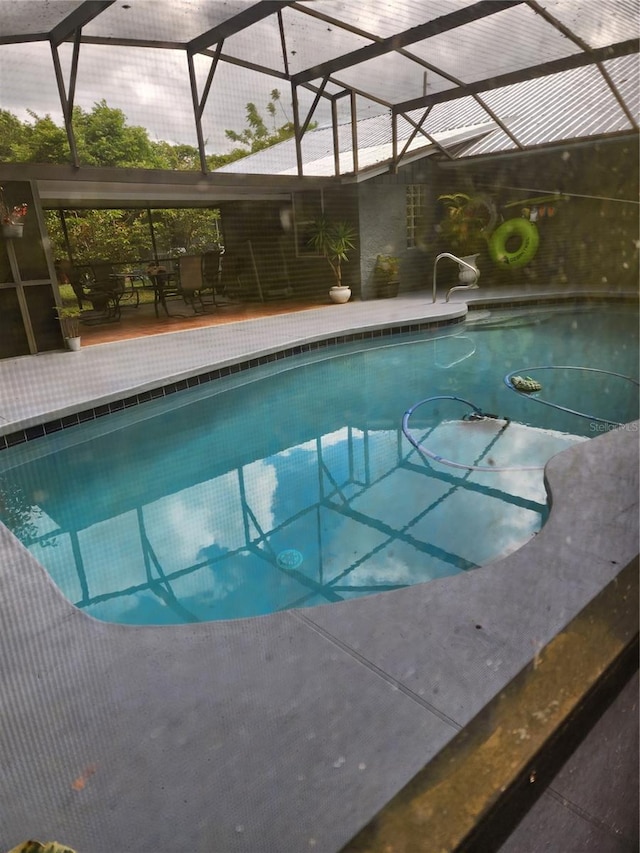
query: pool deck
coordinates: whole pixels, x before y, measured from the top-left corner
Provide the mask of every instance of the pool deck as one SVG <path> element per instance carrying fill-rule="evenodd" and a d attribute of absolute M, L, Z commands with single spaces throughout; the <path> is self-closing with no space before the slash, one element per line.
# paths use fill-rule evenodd
<path fill-rule="evenodd" d="M 165 627 L 135 627 L 97 622 L 72 606 L 18 540 L 0 524 L 0 702 L 3 724 L 0 728 L 0 850 L 29 838 L 56 839 L 84 853 L 237 853 L 336 852 L 527 664 L 638 552 L 638 423 L 577 445 L 551 459 L 545 473 L 553 504 L 548 524 L 523 549 L 478 570 L 404 589 L 327 606 L 241 620 Z M 0 434 L 6 434 L 218 366 L 297 346 L 299 342 L 355 333 L 365 329 L 464 316 L 464 302 L 432 305 L 423 294 L 319 309 L 208 328 L 0 362 Z M 588 815 L 599 850 L 625 850 L 608 844 L 613 830 L 595 804 Z M 569 813 L 576 826 L 585 817 L 586 808 Z"/>
<path fill-rule="evenodd" d="M 533 294 L 503 287 L 499 290 L 479 289 L 468 294 L 453 293 L 449 304 L 441 300 L 434 304 L 428 294 L 415 293 L 395 298 L 326 306 L 302 311 L 178 331 L 169 326 L 167 332 L 84 347 L 77 354 L 62 350 L 0 361 L 0 437 L 93 406 L 106 404 L 202 373 L 213 366 L 222 367 L 319 340 L 427 321 L 445 321 L 465 317 L 468 306 L 482 305 L 489 301 L 514 303 L 531 298 Z M 601 292 L 536 293 L 537 298 L 612 297 Z M 637 298 L 637 294 L 615 294 L 619 298 Z"/>
<path fill-rule="evenodd" d="M 202 373 L 212 366 L 221 367 L 337 335 L 356 334 L 367 329 L 410 324 L 420 319 L 452 319 L 466 315 L 466 307 L 464 303 L 432 304 L 421 296 L 334 305 L 255 319 L 84 347 L 77 353 L 59 351 L 0 361 L 0 435 L 75 411 L 86 406 L 106 403 Z"/>

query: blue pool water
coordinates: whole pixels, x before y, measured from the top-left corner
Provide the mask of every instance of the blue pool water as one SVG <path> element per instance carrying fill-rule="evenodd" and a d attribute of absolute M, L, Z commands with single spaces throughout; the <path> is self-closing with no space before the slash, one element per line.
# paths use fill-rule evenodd
<path fill-rule="evenodd" d="M 319 605 L 397 588 L 471 570 L 520 547 L 538 532 L 548 513 L 541 466 L 559 450 L 638 417 L 638 386 L 612 373 L 638 378 L 638 317 L 634 311 L 571 308 L 521 313 L 476 312 L 468 323 L 417 335 L 335 347 L 239 374 L 5 451 L 0 456 L 0 516 L 48 571 L 67 598 L 97 619 L 134 624 L 165 624 L 252 616 L 290 608 Z M 432 460 L 414 448 L 401 431 L 403 413 L 418 401 L 435 395 L 460 397 L 501 418 L 475 422 L 462 419 L 470 409 L 455 400 L 436 400 L 415 410 L 410 427 L 421 443 L 436 454 L 471 466 L 513 470 L 489 471 L 455 468 Z M 515 393 L 502 380 L 512 370 L 528 372 L 544 384 L 538 396 L 589 416 L 581 418 Z M 548 365 L 593 367 L 610 373 L 556 369 L 535 374 L 530 368 Z"/>

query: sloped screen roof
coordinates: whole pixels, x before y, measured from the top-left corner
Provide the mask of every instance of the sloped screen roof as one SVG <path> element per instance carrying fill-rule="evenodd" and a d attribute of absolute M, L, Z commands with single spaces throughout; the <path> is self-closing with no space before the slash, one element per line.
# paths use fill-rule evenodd
<path fill-rule="evenodd" d="M 51 111 L 65 122 L 75 165 L 80 165 L 70 118 L 74 103 L 89 106 L 103 99 L 122 109 L 132 123 L 146 126 L 155 138 L 197 145 L 205 172 L 205 155 L 228 145 L 223 130 L 243 125 L 246 102 L 264 103 L 273 88 L 282 92 L 283 113 L 297 128 L 286 167 L 277 160 L 248 158 L 245 169 L 305 172 L 306 163 L 305 138 L 318 124 L 327 138 L 310 146 L 322 151 L 322 173 L 357 172 L 375 160 L 397 164 L 421 147 L 433 146 L 450 158 L 526 148 L 552 142 L 638 131 L 638 44 L 640 13 L 638 0 L 427 0 L 280 2 L 244 0 L 84 0 L 0 0 L 0 109 L 29 108 L 39 114 Z M 369 153 L 359 159 L 358 127 L 367 131 L 361 120 L 387 115 L 386 135 L 364 144 Z M 461 147 L 463 133 L 474 140 Z"/>

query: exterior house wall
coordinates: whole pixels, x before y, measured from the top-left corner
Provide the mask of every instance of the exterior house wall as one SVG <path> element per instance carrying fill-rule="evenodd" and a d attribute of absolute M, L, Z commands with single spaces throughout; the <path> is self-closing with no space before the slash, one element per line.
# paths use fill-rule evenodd
<path fill-rule="evenodd" d="M 437 199 L 440 194 L 459 192 L 488 195 L 497 207 L 498 222 L 521 215 L 520 207 L 504 207 L 513 201 L 560 191 L 571 195 L 569 200 L 552 204 L 552 217 L 546 208 L 537 225 L 540 238 L 539 250 L 531 262 L 521 269 L 498 268 L 490 257 L 488 247 L 481 251 L 478 263 L 481 271 L 480 286 L 525 284 L 587 290 L 604 288 L 613 292 L 637 289 L 640 276 L 638 265 L 638 139 L 623 139 L 495 158 L 483 162 L 463 160 L 451 163 L 429 157 L 398 170 L 398 174 L 381 175 L 358 184 L 361 259 L 362 299 L 375 298 L 374 270 L 377 254 L 391 254 L 400 258 L 400 292 L 419 290 L 431 293 L 434 259 L 439 252 L 451 251 L 439 235 L 437 225 L 444 212 Z M 406 186 L 415 183 L 425 187 L 425 200 L 418 247 L 407 248 Z M 438 288 L 441 292 L 457 283 L 458 265 L 447 261 L 438 266 Z"/>
<path fill-rule="evenodd" d="M 512 202 L 556 192 L 567 193 L 570 198 L 550 205 L 553 216 L 549 216 L 549 205 L 537 205 L 538 209 L 545 208 L 537 223 L 540 241 L 538 251 L 530 263 L 519 269 L 506 269 L 495 265 L 485 249 L 478 260 L 481 273 L 480 285 L 515 285 L 522 284 L 578 290 L 605 289 L 612 292 L 637 289 L 639 280 L 638 255 L 638 138 L 597 142 L 474 162 L 440 163 L 434 182 L 434 194 L 460 192 L 489 194 L 496 206 L 500 221 L 521 216 L 522 208 L 536 206 L 528 204 L 504 207 Z M 426 239 L 437 245 L 437 236 L 433 229 Z M 440 292 L 440 277 L 444 264 L 438 267 L 438 288 Z"/>
<path fill-rule="evenodd" d="M 386 254 L 398 257 L 400 261 L 400 293 L 426 289 L 429 260 L 423 248 L 407 246 L 407 185 L 418 184 L 425 188 L 427 202 L 425 208 L 426 213 L 433 209 L 433 193 L 434 167 L 428 158 L 416 163 L 399 169 L 397 174 L 385 174 L 359 184 L 359 211 L 361 247 L 361 263 L 360 267 L 362 294 L 363 299 L 376 298 L 374 271 L 378 254 Z"/>
<path fill-rule="evenodd" d="M 291 201 L 269 202 L 248 201 L 244 202 L 231 202 L 220 205 L 225 252 L 222 264 L 223 285 L 236 291 L 239 297 L 250 300 L 276 298 L 280 296 L 328 298 L 328 290 L 335 282 L 331 269 L 324 258 L 315 254 L 308 246 L 308 234 L 303 230 L 302 223 L 296 221 L 296 215 L 302 216 L 302 202 L 294 196 Z M 310 216 L 314 218 L 323 210 L 329 219 L 346 221 L 358 232 L 358 214 L 357 193 L 355 188 L 345 188 L 305 194 L 307 202 L 316 195 L 316 203 L 309 206 Z M 342 265 L 343 283 L 351 285 L 354 297 L 360 295 L 359 261 L 360 249 L 358 239 L 355 249 L 349 253 L 349 261 Z"/>

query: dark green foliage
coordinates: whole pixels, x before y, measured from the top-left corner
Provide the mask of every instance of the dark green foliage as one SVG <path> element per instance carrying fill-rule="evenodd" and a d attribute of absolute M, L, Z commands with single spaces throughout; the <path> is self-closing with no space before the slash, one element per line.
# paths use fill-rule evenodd
<path fill-rule="evenodd" d="M 245 149 L 236 149 L 229 155 L 221 155 L 228 162 L 266 148 L 293 137 L 295 132 L 294 124 L 289 120 L 281 105 L 282 112 L 287 120 L 281 127 L 276 127 L 276 104 L 280 103 L 280 94 L 279 90 L 275 89 L 271 92 L 269 104 L 265 107 L 272 119 L 274 129 L 270 133 L 262 117 L 253 103 L 246 103 L 246 118 L 247 126 L 241 133 L 231 130 L 224 130 L 227 138 L 246 147 Z M 317 122 L 312 122 L 309 126 L 311 130 L 317 126 Z"/>
<path fill-rule="evenodd" d="M 337 286 L 342 286 L 342 275 L 341 264 L 348 261 L 348 252 L 355 248 L 355 243 L 357 236 L 355 229 L 348 223 L 343 221 L 331 221 L 325 215 L 317 218 L 312 227 L 312 234 L 309 240 L 309 245 L 317 252 L 325 257 L 335 277 Z"/>
<path fill-rule="evenodd" d="M 125 114 L 101 100 L 89 112 L 77 106 L 73 112 L 73 129 L 80 163 L 87 166 L 118 168 L 138 168 L 159 170 L 196 171 L 200 169 L 199 151 L 193 146 L 151 140 L 145 127 L 128 126 Z M 74 264 L 83 265 L 104 257 L 133 265 L 153 257 L 147 210 L 111 210 L 64 211 Z M 48 115 L 41 116 L 29 111 L 30 121 L 22 122 L 10 112 L 0 109 L 0 160 L 7 162 L 34 162 L 56 164 L 69 164 L 71 157 L 66 131 Z M 219 212 L 214 209 L 169 209 L 153 211 L 153 222 L 158 253 L 161 257 L 217 249 L 220 242 Z M 253 102 L 246 105 L 247 127 L 240 132 L 226 130 L 226 136 L 241 145 L 228 154 L 214 154 L 207 157 L 208 168 L 214 169 L 293 136 L 294 128 L 290 121 L 277 128 L 275 118 L 277 104 L 286 118 L 278 89 L 273 89 L 267 109 L 274 125 L 271 133 Z M 47 211 L 45 216 L 55 258 L 68 256 L 58 211 Z"/>
<path fill-rule="evenodd" d="M 138 209 L 126 210 L 118 209 L 65 211 L 65 217 L 74 263 L 80 266 L 106 257 L 136 268 L 153 257 L 147 210 Z M 220 242 L 219 210 L 206 208 L 191 209 L 168 209 L 151 211 L 157 248 L 160 256 L 164 257 L 187 253 L 195 253 L 217 248 Z M 45 219 L 55 258 L 67 257 L 59 211 L 45 211 Z"/>
<path fill-rule="evenodd" d="M 145 127 L 127 125 L 126 116 L 122 110 L 109 107 L 105 100 L 100 100 L 88 111 L 76 106 L 73 111 L 73 128 L 79 160 L 82 165 L 119 168 L 139 168 L 184 171 L 200 170 L 199 150 L 193 146 L 151 140 Z M 5 110 L 0 110 L 0 162 L 32 162 L 66 164 L 72 161 L 66 130 L 54 122 L 50 115 L 41 116 L 29 110 L 30 121 L 21 122 L 16 116 Z M 273 89 L 266 109 L 272 120 L 273 127 L 270 132 L 254 103 L 246 103 L 246 127 L 241 131 L 225 130 L 226 137 L 240 145 L 230 153 L 207 155 L 207 166 L 213 169 L 294 136 L 294 127 L 280 104 L 280 91 Z M 276 126 L 276 105 L 279 105 L 286 120 L 282 126 Z"/>

